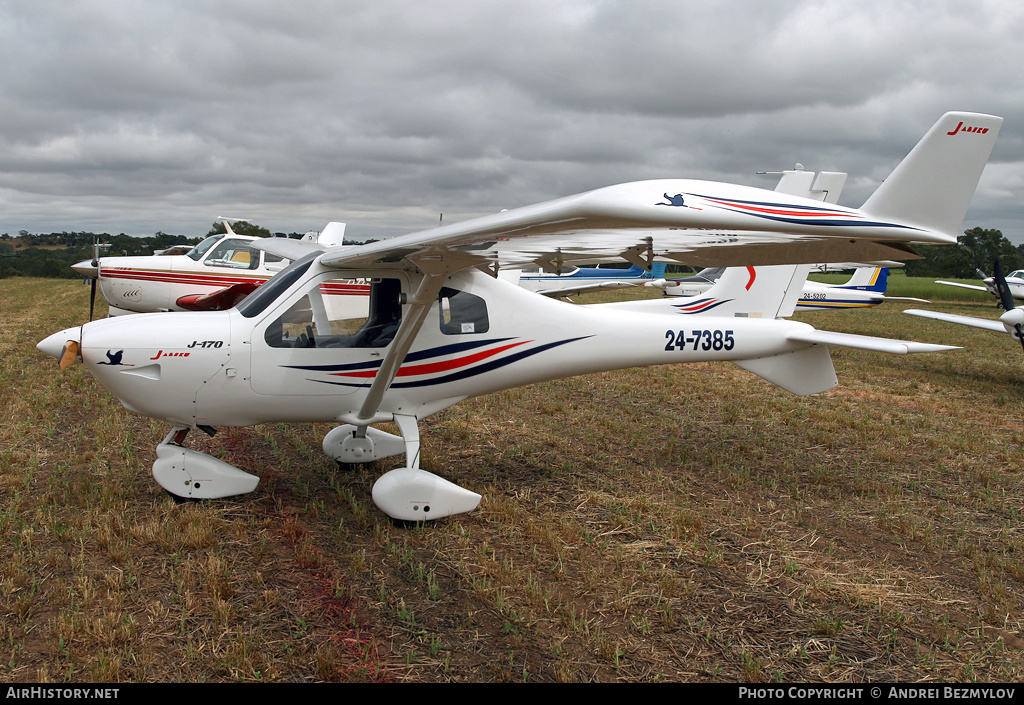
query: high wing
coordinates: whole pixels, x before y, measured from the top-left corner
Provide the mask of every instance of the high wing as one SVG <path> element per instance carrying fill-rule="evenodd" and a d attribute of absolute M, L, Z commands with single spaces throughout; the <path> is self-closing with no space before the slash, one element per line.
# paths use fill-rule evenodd
<path fill-rule="evenodd" d="M 252 242 L 253 246 L 260 249 L 288 260 L 297 260 L 311 253 L 327 251 L 328 247 L 315 241 L 299 240 L 284 238 L 265 238 Z M 333 248 L 337 250 L 349 249 L 355 246 L 342 246 Z"/>
<path fill-rule="evenodd" d="M 699 266 L 736 266 L 916 258 L 906 243 L 953 244 L 1003 119 L 972 113 L 946 113 L 859 210 L 775 191 L 699 180 L 667 179 L 626 183 L 393 238 L 350 249 L 331 248 L 321 258 L 323 265 L 341 268 L 392 263 L 427 256 L 436 259 L 458 251 L 460 266 L 521 267 L 537 265 L 554 270 L 566 264 L 621 259 L 648 267 L 657 259 Z"/>
<path fill-rule="evenodd" d="M 955 324 L 979 328 L 995 332 L 1007 332 L 1002 322 L 998 320 L 993 320 L 955 314 L 950 314 L 939 312 L 920 309 L 907 309 L 903 312 L 907 314 Z"/>
<path fill-rule="evenodd" d="M 321 260 L 327 267 L 363 266 L 391 262 L 423 252 L 460 251 L 476 264 L 503 267 L 541 266 L 554 272 L 564 265 L 623 259 L 649 267 L 657 258 L 701 267 L 801 263 L 840 259 L 878 260 L 916 257 L 904 242 L 953 243 L 955 236 L 904 223 L 874 220 L 858 211 L 837 206 L 823 207 L 820 202 L 749 187 L 688 180 L 659 180 L 624 184 L 378 242 L 345 252 L 328 251 Z"/>
<path fill-rule="evenodd" d="M 978 291 L 992 293 L 990 289 L 984 286 L 978 285 L 973 285 L 964 283 L 941 280 L 936 280 L 935 283 L 945 285 L 963 288 Z"/>

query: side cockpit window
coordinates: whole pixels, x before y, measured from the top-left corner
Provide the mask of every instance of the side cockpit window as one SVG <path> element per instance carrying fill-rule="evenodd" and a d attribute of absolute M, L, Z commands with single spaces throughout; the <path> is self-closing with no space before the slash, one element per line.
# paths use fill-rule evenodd
<path fill-rule="evenodd" d="M 308 292 L 285 312 L 271 323 L 265 332 L 264 339 L 271 348 L 384 348 L 392 341 L 402 320 L 401 295 L 401 280 L 385 278 L 369 280 L 331 280 L 314 283 Z"/>
<path fill-rule="evenodd" d="M 441 331 L 448 335 L 486 333 L 489 328 L 489 323 L 486 304 L 483 298 L 467 292 L 445 287 L 440 290 L 438 295 Z"/>

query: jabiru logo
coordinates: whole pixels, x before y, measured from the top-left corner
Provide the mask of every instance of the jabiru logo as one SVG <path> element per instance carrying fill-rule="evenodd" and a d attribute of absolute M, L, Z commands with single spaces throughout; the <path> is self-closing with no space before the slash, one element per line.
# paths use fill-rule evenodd
<path fill-rule="evenodd" d="M 984 134 L 988 132 L 990 128 L 985 128 L 968 126 L 964 127 L 964 122 L 960 121 L 955 129 L 946 134 L 951 136 L 960 133 L 973 133 Z"/>

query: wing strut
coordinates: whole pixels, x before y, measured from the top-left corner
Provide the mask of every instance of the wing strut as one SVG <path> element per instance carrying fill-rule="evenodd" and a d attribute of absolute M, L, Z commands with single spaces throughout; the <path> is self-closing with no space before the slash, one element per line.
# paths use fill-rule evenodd
<path fill-rule="evenodd" d="M 409 307 L 370 387 L 359 411 L 339 416 L 340 421 L 364 427 L 373 423 L 393 420 L 393 413 L 379 414 L 379 408 L 385 394 L 393 381 L 424 322 L 431 306 L 437 299 L 438 294 L 446 279 L 451 273 L 483 262 L 482 258 L 464 253 L 442 250 L 407 257 L 424 275 L 416 291 L 406 302 Z"/>

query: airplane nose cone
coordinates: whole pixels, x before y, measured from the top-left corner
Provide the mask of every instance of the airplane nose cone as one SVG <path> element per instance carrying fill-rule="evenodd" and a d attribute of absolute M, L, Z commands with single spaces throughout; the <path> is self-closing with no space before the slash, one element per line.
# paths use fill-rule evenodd
<path fill-rule="evenodd" d="M 80 344 L 81 334 L 81 327 L 72 327 L 53 334 L 41 341 L 36 346 L 38 350 L 59 360 L 61 359 L 65 346 L 68 341 L 74 341 Z"/>
<path fill-rule="evenodd" d="M 1001 315 L 1000 320 L 1006 326 L 1013 328 L 1018 325 L 1024 325 L 1024 307 L 1019 307 L 1010 310 Z"/>
<path fill-rule="evenodd" d="M 93 260 L 84 260 L 73 265 L 72 264 L 72 269 L 85 277 L 95 278 L 97 275 L 97 266 L 95 265 Z"/>

